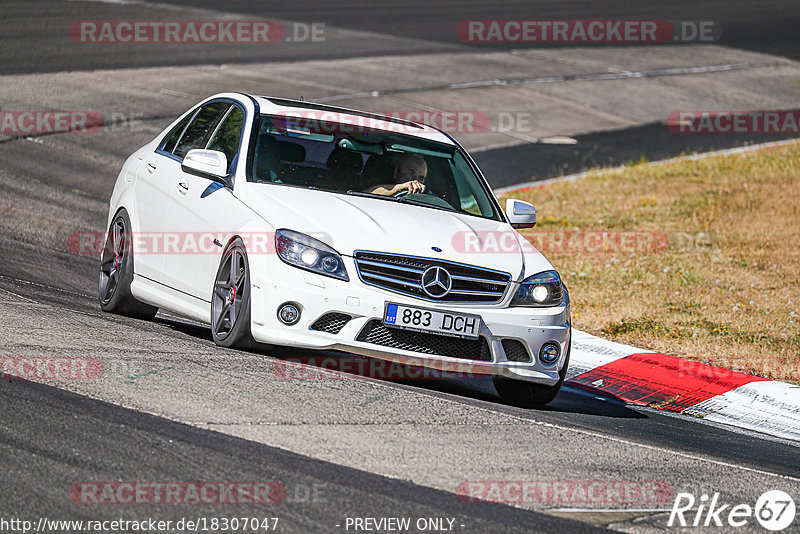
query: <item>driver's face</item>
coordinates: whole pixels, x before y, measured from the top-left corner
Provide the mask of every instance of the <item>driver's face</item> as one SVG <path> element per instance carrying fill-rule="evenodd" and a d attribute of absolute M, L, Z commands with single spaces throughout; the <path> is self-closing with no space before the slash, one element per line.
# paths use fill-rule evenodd
<path fill-rule="evenodd" d="M 427 168 L 423 160 L 418 161 L 420 162 L 414 161 L 401 163 L 396 170 L 395 176 L 397 183 L 401 183 L 414 180 L 424 183 L 427 173 Z"/>

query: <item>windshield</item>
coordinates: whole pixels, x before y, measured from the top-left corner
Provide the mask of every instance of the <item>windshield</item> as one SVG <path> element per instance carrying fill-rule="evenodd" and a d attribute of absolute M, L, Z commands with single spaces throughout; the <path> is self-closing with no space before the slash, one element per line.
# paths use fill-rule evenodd
<path fill-rule="evenodd" d="M 398 133 L 363 129 L 356 130 L 352 125 L 328 123 L 323 125 L 286 117 L 261 116 L 249 181 L 287 185 L 402 202 L 499 220 L 499 214 L 482 179 L 477 176 L 458 147 Z"/>

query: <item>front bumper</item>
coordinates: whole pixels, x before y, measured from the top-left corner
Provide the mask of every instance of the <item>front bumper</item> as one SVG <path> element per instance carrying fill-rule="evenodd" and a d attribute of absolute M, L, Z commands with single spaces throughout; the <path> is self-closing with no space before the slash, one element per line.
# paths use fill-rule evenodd
<path fill-rule="evenodd" d="M 564 305 L 550 308 L 507 307 L 517 284 L 512 284 L 501 303 L 493 305 L 440 303 L 424 301 L 364 284 L 357 276 L 353 258 L 343 257 L 352 280 L 346 282 L 304 271 L 285 264 L 273 256 L 267 265 L 259 266 L 259 262 L 251 262 L 251 331 L 255 340 L 262 343 L 313 349 L 330 349 L 423 367 L 474 374 L 499 375 L 549 385 L 557 383 L 566 357 L 570 336 L 569 297 L 565 289 Z M 382 320 L 385 302 L 478 315 L 482 318 L 479 334 L 488 346 L 488 356 L 484 347 L 482 359 L 476 359 L 476 354 L 459 353 L 460 347 L 472 346 L 434 333 L 437 345 L 446 347 L 448 355 L 432 354 L 401 348 L 394 343 L 359 341 L 361 331 Z M 310 329 L 321 316 L 334 312 L 351 317 L 337 333 Z M 280 306 L 288 301 L 297 305 L 301 312 L 300 321 L 289 327 L 279 321 L 277 312 Z M 530 362 L 510 361 L 504 346 L 504 340 L 517 340 L 527 349 Z M 553 365 L 545 365 L 539 359 L 540 348 L 546 342 L 555 342 L 560 348 L 560 357 Z"/>

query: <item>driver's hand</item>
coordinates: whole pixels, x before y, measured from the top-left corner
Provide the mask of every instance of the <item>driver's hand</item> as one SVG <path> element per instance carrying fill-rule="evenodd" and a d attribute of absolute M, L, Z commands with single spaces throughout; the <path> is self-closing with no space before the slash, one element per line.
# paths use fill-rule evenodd
<path fill-rule="evenodd" d="M 417 180 L 413 180 L 396 185 L 394 189 L 393 194 L 403 190 L 407 190 L 409 194 L 416 193 L 422 193 L 425 189 L 425 185 L 421 182 Z"/>

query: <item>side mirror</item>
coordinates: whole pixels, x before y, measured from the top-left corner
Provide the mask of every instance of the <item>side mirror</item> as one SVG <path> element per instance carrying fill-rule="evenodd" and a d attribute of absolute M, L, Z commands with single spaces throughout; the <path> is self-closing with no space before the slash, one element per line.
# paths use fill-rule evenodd
<path fill-rule="evenodd" d="M 506 202 L 506 213 L 513 228 L 530 228 L 535 227 L 537 211 L 533 205 L 527 202 L 515 199 L 508 199 Z"/>
<path fill-rule="evenodd" d="M 228 164 L 226 155 L 222 152 L 213 150 L 195 149 L 191 149 L 184 157 L 182 164 L 182 169 L 186 172 L 199 175 L 229 185 L 227 179 L 227 170 Z"/>

